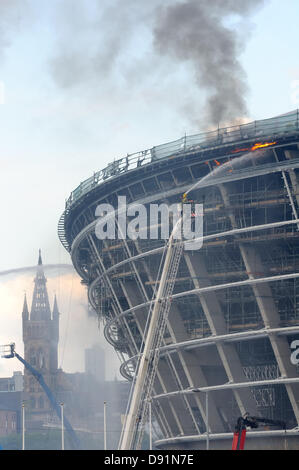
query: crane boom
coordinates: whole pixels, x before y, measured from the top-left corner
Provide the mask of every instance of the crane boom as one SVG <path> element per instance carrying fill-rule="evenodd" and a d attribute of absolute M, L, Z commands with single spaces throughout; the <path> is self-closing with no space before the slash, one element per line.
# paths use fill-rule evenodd
<path fill-rule="evenodd" d="M 2 347 L 2 357 L 7 358 L 11 358 L 15 357 L 29 370 L 39 383 L 45 392 L 57 415 L 60 420 L 62 419 L 61 412 L 61 408 L 55 399 L 50 389 L 46 383 L 41 373 L 36 370 L 32 365 L 25 360 L 15 351 L 15 347 L 14 342 L 10 344 Z M 70 423 L 64 415 L 64 421 L 65 427 L 69 434 L 71 447 L 74 449 L 78 449 L 80 446 L 80 442 Z M 10 348 L 10 350 L 7 349 Z"/>
<path fill-rule="evenodd" d="M 264 425 L 275 426 L 282 428 L 286 431 L 286 423 L 281 420 L 275 420 L 267 418 L 251 416 L 247 412 L 242 418 L 242 416 L 238 418 L 233 437 L 232 450 L 244 450 L 245 443 L 246 437 L 247 427 L 254 428 L 252 429 L 258 428 L 260 424 Z"/>
<path fill-rule="evenodd" d="M 140 355 L 139 361 L 136 370 L 134 388 L 131 400 L 128 414 L 127 414 L 120 439 L 119 449 L 124 450 L 139 449 L 141 445 L 148 411 L 148 404 L 151 396 L 159 358 L 159 350 L 162 343 L 168 316 L 171 305 L 171 298 L 180 261 L 183 249 L 183 242 L 174 240 L 179 228 L 181 228 L 182 218 L 179 219 L 169 239 L 163 269 L 156 296 L 150 307 L 149 316 L 149 325 L 145 335 L 144 348 Z"/>

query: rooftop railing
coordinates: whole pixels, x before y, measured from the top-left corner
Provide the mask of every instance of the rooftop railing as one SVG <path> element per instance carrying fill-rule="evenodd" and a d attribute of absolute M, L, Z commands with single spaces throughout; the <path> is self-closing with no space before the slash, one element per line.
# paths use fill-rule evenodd
<path fill-rule="evenodd" d="M 84 181 L 72 192 L 66 203 L 66 211 L 68 211 L 75 202 L 85 194 L 98 185 L 107 180 L 118 175 L 145 165 L 154 161 L 164 159 L 187 152 L 198 151 L 225 145 L 235 144 L 256 139 L 263 140 L 268 137 L 275 138 L 284 135 L 299 132 L 299 109 L 284 115 L 268 119 L 256 121 L 241 125 L 217 129 L 218 130 L 183 137 L 177 140 L 156 146 L 149 149 L 134 153 L 113 161 L 107 165 L 104 169 L 100 170 Z"/>

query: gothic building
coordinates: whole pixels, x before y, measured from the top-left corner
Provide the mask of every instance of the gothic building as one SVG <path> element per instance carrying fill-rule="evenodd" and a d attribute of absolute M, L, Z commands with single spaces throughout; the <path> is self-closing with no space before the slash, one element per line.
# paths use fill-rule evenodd
<path fill-rule="evenodd" d="M 39 255 L 36 276 L 34 280 L 34 289 L 30 314 L 28 308 L 26 296 L 25 294 L 22 316 L 24 349 L 24 359 L 32 365 L 37 371 L 41 373 L 45 381 L 51 390 L 55 391 L 58 387 L 60 372 L 58 369 L 58 352 L 59 330 L 59 314 L 56 297 L 55 298 L 52 312 L 51 312 L 46 284 L 47 282 L 43 269 L 41 253 L 39 249 Z M 51 410 L 51 406 L 43 390 L 39 384 L 29 371 L 25 367 L 24 374 L 24 393 L 30 409 L 31 419 L 34 421 L 45 421 Z"/>
<path fill-rule="evenodd" d="M 118 437 L 121 427 L 121 416 L 125 411 L 129 389 L 129 384 L 122 382 L 106 382 L 104 364 L 105 360 L 103 351 L 98 347 L 89 348 L 85 354 L 85 373 L 67 373 L 58 367 L 59 312 L 55 296 L 52 310 L 50 306 L 41 254 L 39 251 L 37 270 L 34 280 L 34 288 L 30 312 L 25 294 L 22 316 L 24 349 L 24 359 L 40 373 L 50 389 L 54 399 L 58 404 L 63 402 L 65 415 L 71 423 L 74 429 L 87 430 L 89 436 L 91 430 L 100 433 L 103 428 L 103 402 L 107 401 L 107 421 L 111 430 L 110 435 L 110 445 L 117 445 Z M 46 394 L 33 374 L 25 366 L 24 374 L 22 398 L 25 402 L 26 430 L 35 432 L 47 427 L 60 426 L 60 422 Z M 1 425 L 1 416 L 5 415 L 8 426 L 12 425 L 14 417 L 10 417 L 7 407 L 12 405 L 3 402 L 1 407 L 1 396 L 0 398 L 0 427 Z M 17 419 L 19 424 L 20 418 L 20 412 Z"/>

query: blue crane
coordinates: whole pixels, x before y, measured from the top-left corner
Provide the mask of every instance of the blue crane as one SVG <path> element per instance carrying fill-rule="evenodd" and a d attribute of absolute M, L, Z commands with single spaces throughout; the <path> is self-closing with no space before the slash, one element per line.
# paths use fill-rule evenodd
<path fill-rule="evenodd" d="M 46 383 L 41 373 L 36 370 L 32 365 L 23 359 L 15 350 L 15 343 L 10 344 L 1 347 L 2 352 L 1 357 L 9 359 L 15 357 L 28 369 L 38 382 L 43 389 L 47 396 L 55 411 L 57 415 L 60 420 L 62 419 L 61 412 L 61 408 L 55 399 L 52 392 Z M 65 427 L 68 433 L 70 444 L 73 450 L 78 450 L 80 447 L 80 443 L 79 439 L 67 418 L 64 415 L 64 421 Z"/>

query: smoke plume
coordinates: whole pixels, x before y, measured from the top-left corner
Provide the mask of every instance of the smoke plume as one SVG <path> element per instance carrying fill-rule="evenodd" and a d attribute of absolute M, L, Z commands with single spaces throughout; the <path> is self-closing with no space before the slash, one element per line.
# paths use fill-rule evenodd
<path fill-rule="evenodd" d="M 51 71 L 54 78 L 59 85 L 65 88 L 84 84 L 104 89 L 107 83 L 116 90 L 122 80 L 124 90 L 130 89 L 131 95 L 136 97 L 142 83 L 151 83 L 153 88 L 161 87 L 161 91 L 168 74 L 174 77 L 172 88 L 175 98 L 170 106 L 195 112 L 196 116 L 189 116 L 190 121 L 199 121 L 204 114 L 206 127 L 230 123 L 247 117 L 246 99 L 248 90 L 246 75 L 240 61 L 240 56 L 245 47 L 248 36 L 249 16 L 264 4 L 265 0 L 187 0 L 183 1 L 157 0 L 150 2 L 142 2 L 134 0 L 95 1 L 92 18 L 88 16 L 84 0 L 75 8 L 66 0 L 64 7 L 68 20 L 67 28 L 62 27 L 59 42 L 59 53 L 51 60 Z M 176 82 L 175 71 L 179 69 L 191 74 L 184 90 L 180 81 Z M 204 97 L 204 105 L 196 103 L 199 94 Z M 136 57 L 136 44 L 139 52 Z"/>
<path fill-rule="evenodd" d="M 226 121 L 231 122 L 246 115 L 247 111 L 246 102 L 247 85 L 245 73 L 238 59 L 243 45 L 238 31 L 225 25 L 225 21 L 232 15 L 237 15 L 241 17 L 247 17 L 258 6 L 262 4 L 264 0 L 248 0 L 240 2 L 232 0 L 190 0 L 160 9 L 160 13 L 157 17 L 157 23 L 154 29 L 154 45 L 159 54 L 169 56 L 181 62 L 191 62 L 193 67 L 197 83 L 208 95 L 206 105 L 207 121 L 213 125 Z"/>
<path fill-rule="evenodd" d="M 32 266 L 31 266 L 0 271 L 0 277 L 12 274 L 22 273 L 26 273 L 32 271 L 36 271 L 36 265 Z M 67 264 L 52 264 L 50 265 L 44 265 L 45 270 L 46 269 L 61 269 L 66 270 L 72 272 L 74 271 L 73 265 Z"/>
<path fill-rule="evenodd" d="M 0 0 L 0 59 L 3 57 L 5 49 L 10 45 L 12 39 L 12 35 L 17 31 L 24 18 L 25 12 L 29 10 L 27 0 Z"/>

